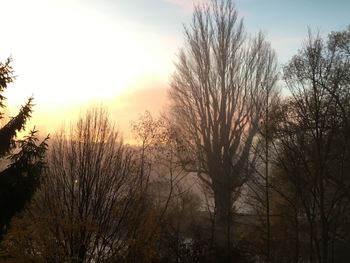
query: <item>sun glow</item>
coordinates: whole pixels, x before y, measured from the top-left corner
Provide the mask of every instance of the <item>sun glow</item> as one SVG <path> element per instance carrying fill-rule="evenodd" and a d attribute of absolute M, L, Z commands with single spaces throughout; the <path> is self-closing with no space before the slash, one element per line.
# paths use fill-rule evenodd
<path fill-rule="evenodd" d="M 80 107 L 90 103 L 97 103 L 118 98 L 145 76 L 151 76 L 162 79 L 167 78 L 172 66 L 172 57 L 174 50 L 170 52 L 167 46 L 154 36 L 145 33 L 139 30 L 134 30 L 117 18 L 113 19 L 100 13 L 90 5 L 78 0 L 53 0 L 49 1 L 41 0 L 26 1 L 22 0 L 12 0 L 1 3 L 3 12 L 0 18 L 0 23 L 10 25 L 1 32 L 6 38 L 2 40 L 0 47 L 0 58 L 2 62 L 9 54 L 13 56 L 13 67 L 18 77 L 14 84 L 9 87 L 5 94 L 10 106 L 10 114 L 15 114 L 21 104 L 24 104 L 27 98 L 34 95 L 35 111 L 34 116 L 45 122 L 49 127 L 62 122 L 68 116 L 76 113 Z"/>

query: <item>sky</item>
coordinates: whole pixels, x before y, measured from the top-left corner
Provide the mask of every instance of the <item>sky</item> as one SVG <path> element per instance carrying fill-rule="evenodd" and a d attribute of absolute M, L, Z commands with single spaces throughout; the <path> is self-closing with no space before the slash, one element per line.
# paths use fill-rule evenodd
<path fill-rule="evenodd" d="M 0 62 L 11 55 L 13 59 L 12 63 L 17 79 L 9 87 L 5 94 L 9 108 L 10 117 L 15 115 L 28 97 L 33 96 L 35 105 L 33 117 L 27 126 L 28 130 L 35 125 L 42 133 L 53 133 L 65 123 L 67 125 L 89 106 L 105 105 L 121 130 L 127 135 L 131 120 L 136 120 L 146 109 L 155 114 L 165 109 L 170 78 L 173 72 L 177 54 L 183 43 L 183 25 L 190 25 L 193 8 L 193 0 L 9 0 L 0 0 L 1 15 Z M 236 0 L 235 4 L 244 21 L 247 32 L 254 34 L 262 29 L 276 51 L 281 65 L 285 64 L 297 52 L 306 36 L 308 27 L 326 36 L 331 31 L 343 30 L 350 22 L 350 0 Z M 196 0 L 196 4 L 207 0 Z"/>

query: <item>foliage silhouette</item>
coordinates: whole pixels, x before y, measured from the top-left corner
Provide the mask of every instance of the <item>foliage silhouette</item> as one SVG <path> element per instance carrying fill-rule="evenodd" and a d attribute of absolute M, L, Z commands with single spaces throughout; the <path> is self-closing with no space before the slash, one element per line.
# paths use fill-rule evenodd
<path fill-rule="evenodd" d="M 33 104 L 32 103 L 33 98 L 29 98 L 26 104 L 22 106 L 18 114 L 10 119 L 4 126 L 0 128 L 0 158 L 4 159 L 9 158 L 10 162 L 7 168 L 0 172 L 0 238 L 2 239 L 5 232 L 13 216 L 17 213 L 23 210 L 25 206 L 31 199 L 39 185 L 40 181 L 40 175 L 44 166 L 44 158 L 47 147 L 47 143 L 48 137 L 38 144 L 38 139 L 36 135 L 37 131 L 33 129 L 28 136 L 21 140 L 16 140 L 17 133 L 24 130 L 26 122 L 31 116 Z M 13 82 L 15 78 L 13 74 L 14 72 L 11 66 L 11 58 L 8 58 L 4 63 L 0 63 L 0 106 L 3 110 L 5 107 L 4 100 L 6 99 L 2 94 L 9 84 Z M 5 118 L 1 112 L 0 118 Z"/>

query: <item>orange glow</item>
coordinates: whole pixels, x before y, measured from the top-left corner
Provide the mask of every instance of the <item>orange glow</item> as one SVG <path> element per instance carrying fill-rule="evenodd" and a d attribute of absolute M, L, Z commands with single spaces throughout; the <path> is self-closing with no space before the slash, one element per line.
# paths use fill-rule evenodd
<path fill-rule="evenodd" d="M 150 33 L 123 26 L 123 21 L 113 20 L 77 0 L 68 1 L 64 0 L 36 0 L 30 1 L 14 0 L 2 2 L 2 15 L 0 20 L 12 23 L 11 28 L 2 29 L 2 35 L 8 37 L 0 48 L 0 57 L 1 61 L 12 54 L 15 73 L 18 77 L 4 94 L 8 99 L 10 117 L 15 115 L 20 107 L 30 96 L 34 96 L 35 107 L 32 120 L 27 124 L 28 130 L 35 125 L 43 133 L 53 132 L 61 127 L 63 123 L 68 124 L 90 105 L 104 104 L 110 109 L 111 115 L 120 125 L 120 129 L 127 131 L 129 127 L 128 122 L 146 109 L 155 112 L 161 108 L 169 76 L 173 70 L 173 60 L 176 49 L 177 43 Z M 135 98 L 141 94 L 147 97 L 141 98 Z M 151 89 L 152 97 L 146 96 Z M 153 90 L 159 90 L 159 94 Z"/>

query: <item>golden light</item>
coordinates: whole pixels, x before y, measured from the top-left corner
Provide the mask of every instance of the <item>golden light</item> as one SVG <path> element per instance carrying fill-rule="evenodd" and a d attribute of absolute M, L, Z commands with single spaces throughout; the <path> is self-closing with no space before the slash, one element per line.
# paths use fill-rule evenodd
<path fill-rule="evenodd" d="M 45 121 L 45 126 L 56 127 L 73 115 L 77 115 L 80 108 L 92 103 L 118 103 L 118 98 L 130 89 L 142 88 L 142 79 L 149 77 L 166 82 L 173 67 L 172 62 L 177 44 L 151 33 L 144 32 L 116 18 L 111 18 L 100 13 L 89 5 L 77 0 L 35 0 L 31 1 L 19 0 L 12 0 L 2 3 L 3 11 L 0 22 L 10 25 L 1 32 L 4 37 L 0 47 L 0 58 L 2 62 L 9 55 L 13 55 L 13 67 L 18 77 L 14 84 L 10 86 L 5 95 L 8 99 L 11 115 L 16 114 L 20 105 L 24 104 L 27 98 L 33 95 L 35 104 L 34 123 L 42 127 Z"/>

